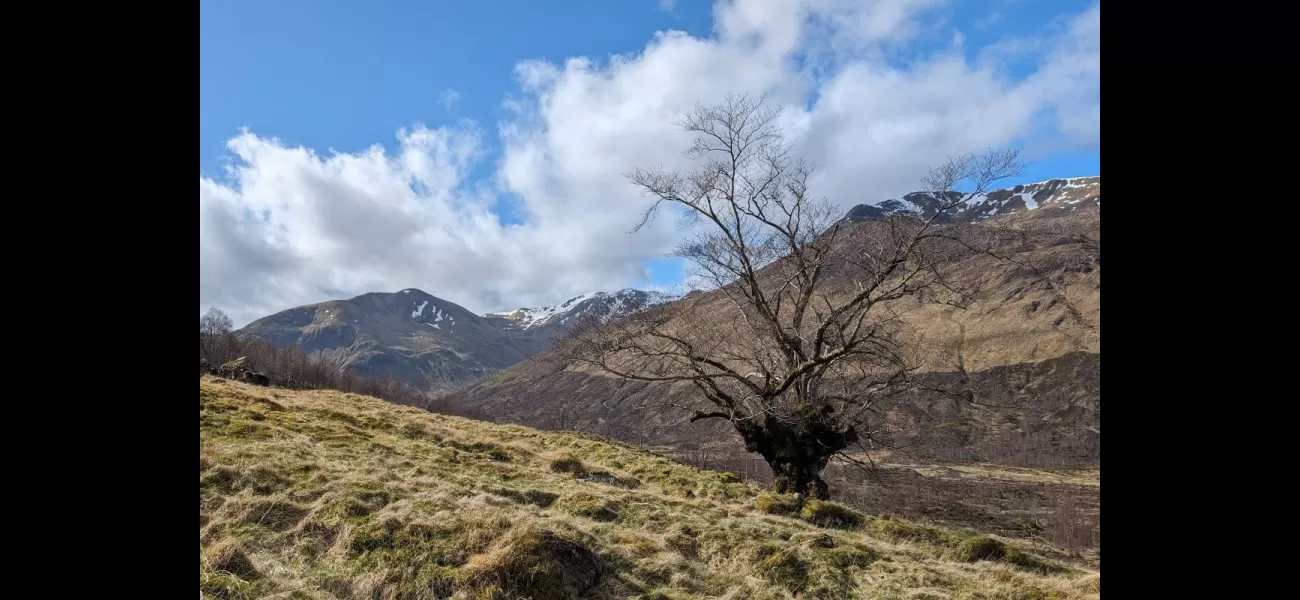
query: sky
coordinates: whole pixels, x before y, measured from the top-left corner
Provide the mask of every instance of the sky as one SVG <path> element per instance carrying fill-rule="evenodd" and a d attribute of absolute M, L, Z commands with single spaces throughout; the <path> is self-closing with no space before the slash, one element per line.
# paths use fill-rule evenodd
<path fill-rule="evenodd" d="M 630 287 L 682 291 L 683 264 L 665 257 L 682 234 L 666 219 L 630 234 L 647 202 L 622 175 L 635 167 L 686 168 L 690 137 L 670 124 L 697 103 L 716 103 L 729 92 L 765 94 L 799 155 L 817 165 L 812 191 L 847 209 L 915 191 L 927 169 L 954 155 L 990 147 L 1019 146 L 1032 164 L 1011 184 L 1100 174 L 1100 2 L 1007 0 L 705 0 L 390 2 L 203 0 L 200 7 L 200 312 L 218 306 L 239 325 L 286 308 L 370 292 L 417 288 L 480 313 L 554 304 L 581 293 Z"/>

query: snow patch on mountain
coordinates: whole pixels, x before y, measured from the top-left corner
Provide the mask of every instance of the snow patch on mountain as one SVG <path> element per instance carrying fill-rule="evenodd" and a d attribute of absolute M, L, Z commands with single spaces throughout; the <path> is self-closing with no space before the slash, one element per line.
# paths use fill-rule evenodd
<path fill-rule="evenodd" d="M 603 322 L 619 317 L 677 300 L 679 296 L 662 292 L 637 290 L 629 288 L 615 292 L 588 292 L 571 298 L 560 304 L 533 308 L 521 308 L 509 313 L 488 314 L 484 316 L 510 319 L 518 328 L 529 329 L 556 321 L 562 325 L 578 315 L 596 310 Z"/>
<path fill-rule="evenodd" d="M 1100 176 L 1048 180 L 1006 188 L 972 196 L 963 205 L 945 212 L 938 221 L 943 222 L 953 220 L 979 221 L 1012 213 L 1036 210 L 1042 207 L 1059 206 L 1075 210 L 1081 202 L 1092 201 L 1099 205 Z M 932 215 L 941 204 L 960 199 L 958 192 L 946 192 L 944 203 L 931 192 L 915 192 L 907 194 L 900 199 L 890 199 L 874 204 L 860 204 L 849 211 L 843 220 L 853 222 L 885 218 L 895 215 Z"/>

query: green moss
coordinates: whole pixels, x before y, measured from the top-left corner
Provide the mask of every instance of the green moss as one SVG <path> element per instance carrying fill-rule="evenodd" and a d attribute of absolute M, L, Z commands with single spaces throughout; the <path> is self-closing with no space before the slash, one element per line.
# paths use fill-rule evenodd
<path fill-rule="evenodd" d="M 780 515 L 785 515 L 794 513 L 797 509 L 797 505 L 791 497 L 777 495 L 765 493 L 759 495 L 755 498 L 754 505 L 755 509 L 762 513 Z"/>

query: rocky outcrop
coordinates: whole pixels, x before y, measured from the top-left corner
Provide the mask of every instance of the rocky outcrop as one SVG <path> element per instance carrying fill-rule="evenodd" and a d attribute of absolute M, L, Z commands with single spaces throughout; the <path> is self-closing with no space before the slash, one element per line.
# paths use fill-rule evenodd
<path fill-rule="evenodd" d="M 200 358 L 200 373 L 243 382 L 261 386 L 271 386 L 273 382 L 272 378 L 266 374 L 252 369 L 246 357 L 241 357 L 218 366 L 214 366 L 204 358 Z"/>

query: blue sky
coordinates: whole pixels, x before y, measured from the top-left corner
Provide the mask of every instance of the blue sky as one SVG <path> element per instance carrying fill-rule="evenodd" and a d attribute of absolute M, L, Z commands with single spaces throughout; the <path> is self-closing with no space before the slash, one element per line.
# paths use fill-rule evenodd
<path fill-rule="evenodd" d="M 396 207 L 395 219 L 423 223 L 414 229 L 397 228 L 417 253 L 432 249 L 468 262 L 529 260 L 548 245 L 534 228 L 556 234 L 606 201 L 572 199 L 603 184 L 584 181 L 565 129 L 582 132 L 584 110 L 603 117 L 601 132 L 624 125 L 608 119 L 647 110 L 667 110 L 693 96 L 713 94 L 708 82 L 729 77 L 693 73 L 685 84 L 657 74 L 680 58 L 682 72 L 712 60 L 721 73 L 801 64 L 822 40 L 810 27 L 787 45 L 775 3 L 753 7 L 686 0 L 666 5 L 654 0 L 564 2 L 264 1 L 200 2 L 200 148 L 201 214 L 201 256 L 201 303 L 242 315 L 369 289 L 363 286 L 418 287 L 480 311 L 567 297 L 594 286 L 669 285 L 681 276 L 677 263 L 661 260 L 663 241 L 643 242 L 615 257 L 595 268 L 597 275 L 547 278 L 490 268 L 511 282 L 448 283 L 450 275 L 398 266 L 370 273 L 356 266 L 377 258 L 371 241 L 359 242 L 348 227 L 323 228 L 329 194 L 308 193 L 293 207 L 260 201 L 260 195 L 297 196 L 299 188 L 261 189 L 259 185 L 337 186 L 365 196 L 360 206 Z M 909 76 L 954 55 L 966 61 L 961 76 L 988 95 L 984 105 L 949 110 L 939 99 L 930 103 L 936 115 L 982 113 L 966 141 L 937 143 L 938 151 L 991 140 L 1019 143 L 1035 162 L 1018 182 L 1100 173 L 1099 118 L 1099 36 L 1096 40 L 1095 91 L 1078 49 L 1082 18 L 1096 2 L 889 0 L 835 8 L 842 19 L 819 56 L 833 57 L 813 83 L 800 83 L 796 73 L 735 77 L 787 96 L 801 84 L 813 138 L 823 98 L 851 84 L 852 64 L 871 65 L 870 81 L 889 81 L 884 71 Z M 386 198 L 376 182 L 343 184 L 338 164 L 327 165 L 330 155 L 360 157 L 378 143 L 391 161 L 411 150 L 397 135 L 421 127 L 435 135 L 431 154 L 446 170 L 445 193 L 422 198 Z M 477 237 L 521 247 L 489 256 L 468 237 L 478 206 L 492 210 L 499 227 Z M 251 264 L 265 269 L 263 286 L 227 295 L 226 273 L 247 272 Z M 906 191 L 906 182 L 881 182 L 877 197 L 847 199 L 846 206 Z M 586 256 L 539 262 L 535 268 L 577 268 Z M 438 218 L 407 213 L 436 201 L 450 211 Z M 756 36 L 781 56 L 735 42 L 743 34 Z M 643 72 L 609 65 L 613 54 L 646 66 Z M 834 171 L 852 168 L 822 159 L 831 171 L 827 192 L 836 192 Z M 982 125 L 1009 111 L 1017 115 L 1013 125 Z M 243 155 L 226 147 L 246 127 Z M 350 252 L 327 260 L 349 266 L 330 269 L 317 264 L 331 252 Z M 656 43 L 656 31 L 685 31 L 682 37 Z M 576 69 L 565 60 L 584 56 L 592 62 Z M 1075 96 L 1095 93 L 1095 112 L 1091 99 L 1081 105 Z M 540 87 L 524 85 L 528 76 L 546 80 Z M 1043 57 L 1063 53 L 1068 57 L 1050 65 Z M 311 232 L 332 242 L 313 246 Z M 882 100 L 882 114 L 899 114 Z M 593 144 L 590 156 L 610 153 Z M 648 108 L 639 99 L 660 95 Z M 313 149 L 311 158 L 288 150 Z M 260 226 L 244 217 L 264 216 Z"/>

